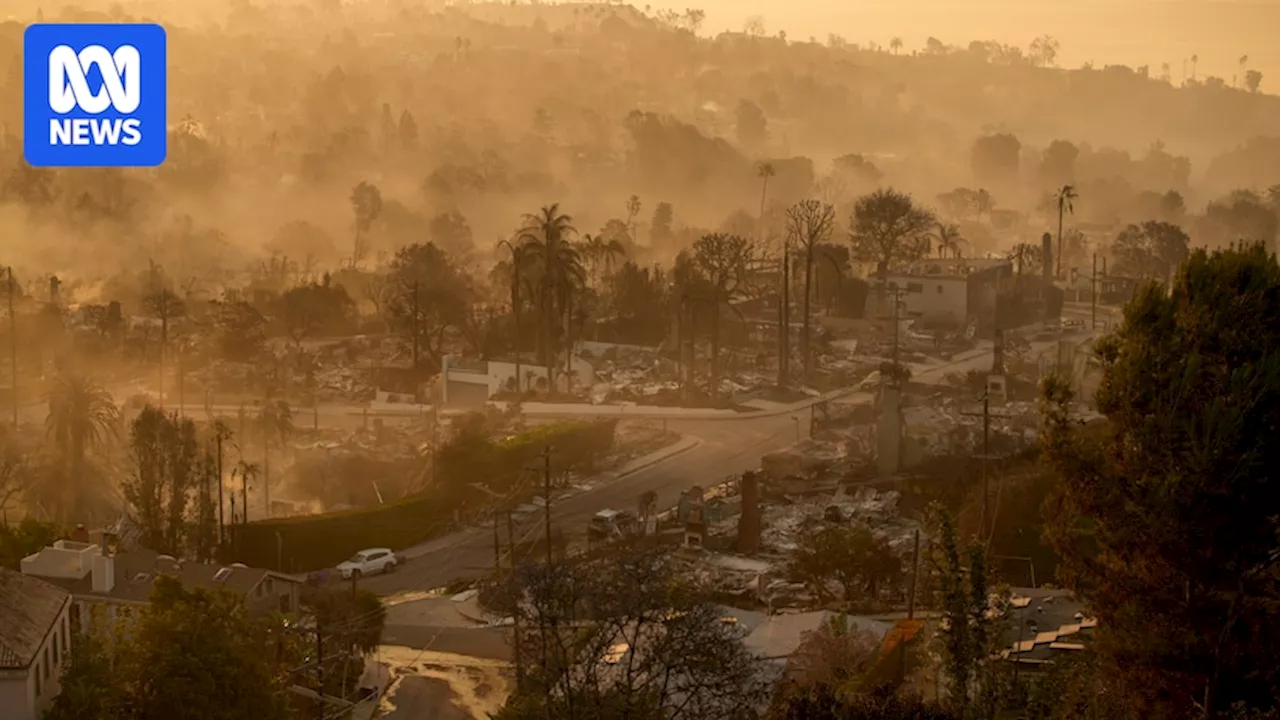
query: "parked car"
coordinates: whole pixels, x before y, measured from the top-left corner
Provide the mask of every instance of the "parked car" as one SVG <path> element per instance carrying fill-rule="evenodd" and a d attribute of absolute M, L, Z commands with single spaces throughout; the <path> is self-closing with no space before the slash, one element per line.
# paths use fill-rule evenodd
<path fill-rule="evenodd" d="M 360 551 L 351 558 L 338 565 L 336 569 L 344 580 L 360 576 L 393 571 L 399 562 L 399 558 L 388 548 L 374 548 Z"/>
<path fill-rule="evenodd" d="M 588 541 L 592 543 L 612 540 L 632 534 L 636 528 L 636 520 L 634 515 L 628 512 L 607 509 L 598 512 L 589 523 L 588 532 Z"/>

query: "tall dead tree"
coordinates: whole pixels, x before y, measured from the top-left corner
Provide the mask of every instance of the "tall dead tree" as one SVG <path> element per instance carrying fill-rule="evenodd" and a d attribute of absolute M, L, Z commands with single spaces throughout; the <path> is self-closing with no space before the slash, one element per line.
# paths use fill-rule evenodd
<path fill-rule="evenodd" d="M 720 360 L 720 320 L 722 307 L 730 301 L 734 292 L 743 284 L 751 254 L 751 243 L 742 237 L 720 233 L 703 236 L 695 242 L 693 249 L 693 262 L 707 283 L 710 295 L 711 317 L 711 364 L 709 394 L 713 401 L 718 395 Z"/>
<path fill-rule="evenodd" d="M 797 203 L 786 211 L 788 240 L 803 252 L 804 268 L 804 293 L 802 309 L 802 353 L 804 377 L 809 380 L 812 371 L 811 322 L 810 310 L 812 291 L 812 280 L 815 249 L 830 238 L 834 226 L 835 212 L 833 205 L 814 199 L 808 199 Z"/>

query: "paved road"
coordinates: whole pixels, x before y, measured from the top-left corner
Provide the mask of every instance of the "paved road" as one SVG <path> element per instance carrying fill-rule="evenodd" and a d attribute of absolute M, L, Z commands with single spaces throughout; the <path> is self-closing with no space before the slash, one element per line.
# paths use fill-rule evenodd
<path fill-rule="evenodd" d="M 565 499 L 553 505 L 553 521 L 559 529 L 567 529 L 571 541 L 585 534 L 587 523 L 593 514 L 604 508 L 634 509 L 641 493 L 657 492 L 659 509 L 676 505 L 680 492 L 696 485 L 709 486 L 760 466 L 761 456 L 790 445 L 809 434 L 809 409 L 768 417 L 716 420 L 667 420 L 668 429 L 703 440 L 698 447 L 608 484 Z M 431 542 L 426 553 L 405 563 L 393 574 L 366 578 L 361 582 L 370 589 L 384 595 L 435 589 L 458 580 L 480 578 L 492 568 L 494 558 L 492 532 L 480 527 Z M 972 351 L 947 363 L 919 370 L 914 377 L 919 382 L 938 382 L 949 373 L 990 368 L 991 355 L 989 343 L 980 351 Z M 541 514 L 526 519 L 524 527 L 517 527 L 517 537 L 539 537 L 543 533 Z M 874 402 L 873 392 L 857 392 L 844 397 L 844 403 L 862 404 Z M 1057 341 L 1033 343 L 1034 350 L 1045 350 L 1054 346 Z M 500 542 L 506 543 L 504 527 Z"/>
<path fill-rule="evenodd" d="M 633 509 L 644 492 L 657 492 L 659 508 L 670 507 L 678 502 L 680 492 L 695 485 L 710 486 L 750 469 L 758 468 L 763 455 L 794 443 L 798 435 L 806 437 L 808 430 L 808 411 L 797 414 L 798 422 L 789 415 L 743 420 L 707 421 L 668 421 L 669 430 L 701 438 L 702 444 L 670 459 L 622 478 L 614 482 L 564 499 L 553 505 L 553 520 L 557 528 L 566 529 L 571 541 L 586 533 L 587 521 L 599 510 L 604 508 Z M 366 578 L 361 582 L 365 587 L 384 595 L 438 588 L 457 580 L 480 578 L 493 567 L 493 543 L 491 531 L 481 530 L 464 531 L 432 543 L 432 551 L 407 562 L 392 574 Z M 537 514 L 516 530 L 518 537 L 527 533 L 536 538 L 541 531 L 541 516 Z"/>

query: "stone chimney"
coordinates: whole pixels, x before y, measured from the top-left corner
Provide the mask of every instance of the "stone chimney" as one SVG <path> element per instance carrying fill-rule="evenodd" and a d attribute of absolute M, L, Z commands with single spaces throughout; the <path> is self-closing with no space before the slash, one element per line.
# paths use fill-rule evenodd
<path fill-rule="evenodd" d="M 99 554 L 92 559 L 92 592 L 101 594 L 110 593 L 114 588 L 115 581 L 114 564 L 114 559 L 111 555 Z"/>

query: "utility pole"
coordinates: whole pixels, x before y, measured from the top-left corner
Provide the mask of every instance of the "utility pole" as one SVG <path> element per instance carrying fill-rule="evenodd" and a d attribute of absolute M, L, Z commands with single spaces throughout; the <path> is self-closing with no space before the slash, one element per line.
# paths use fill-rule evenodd
<path fill-rule="evenodd" d="M 984 392 L 982 397 L 983 409 L 981 413 L 962 413 L 962 415 L 983 417 L 983 447 L 981 456 L 982 484 L 982 501 L 979 530 L 979 535 L 984 543 L 989 541 L 990 534 L 988 524 L 992 518 L 989 506 L 989 483 L 988 460 L 992 459 L 990 455 L 989 441 L 990 437 L 990 420 L 992 416 L 990 412 L 990 400 L 988 392 Z M 1006 415 L 996 415 L 997 418 L 1009 417 Z"/>
<path fill-rule="evenodd" d="M 499 515 L 498 508 L 495 507 L 493 511 L 492 531 L 493 539 L 495 576 L 500 574 L 501 568 L 501 554 L 499 534 Z"/>
<path fill-rule="evenodd" d="M 546 559 L 549 567 L 553 562 L 552 543 L 552 525 L 551 492 L 552 488 L 551 467 L 551 457 L 553 450 L 552 446 L 547 446 L 543 453 L 544 465 L 543 469 L 544 481 L 545 517 L 546 551 Z"/>
<path fill-rule="evenodd" d="M 417 371 L 419 367 L 419 302 L 419 283 L 416 279 L 413 284 L 413 318 L 412 323 L 413 343 L 412 358 L 415 382 L 417 377 Z"/>
<path fill-rule="evenodd" d="M 521 689 L 523 682 L 522 639 L 520 617 L 521 610 L 520 605 L 521 597 L 517 596 L 515 600 L 516 607 L 513 613 L 514 651 L 514 660 L 517 690 Z M 505 511 L 506 517 L 509 552 L 510 579 L 508 587 L 513 589 L 517 587 L 515 579 L 516 561 L 515 534 L 512 513 L 509 505 Z"/>
<path fill-rule="evenodd" d="M 1096 252 L 1094 252 L 1092 262 L 1091 295 L 1091 329 L 1097 329 L 1097 305 L 1098 283 L 1098 257 Z"/>
<path fill-rule="evenodd" d="M 223 450 L 222 446 L 224 437 L 224 427 L 219 420 L 215 426 L 217 453 L 218 495 L 218 500 L 219 544 L 225 542 L 225 526 L 223 505 L 224 501 L 223 494 Z"/>
<path fill-rule="evenodd" d="M 914 532 L 911 578 L 908 599 L 907 621 L 914 620 L 914 616 L 918 583 L 920 542 L 920 532 L 918 528 Z M 906 637 L 900 640 L 900 657 L 899 678 L 900 682 L 905 682 L 907 671 L 907 658 Z"/>
<path fill-rule="evenodd" d="M 317 673 L 317 709 L 318 717 L 323 720 L 325 715 L 324 702 L 324 650 L 321 620 L 317 615 L 316 622 L 316 641 L 317 661 L 316 665 Z"/>
<path fill-rule="evenodd" d="M 10 340 L 12 383 L 12 403 L 13 423 L 16 430 L 19 420 L 18 385 L 17 348 L 17 332 L 16 319 L 14 307 L 15 283 L 12 264 L 7 268 L 8 312 L 10 327 Z"/>

